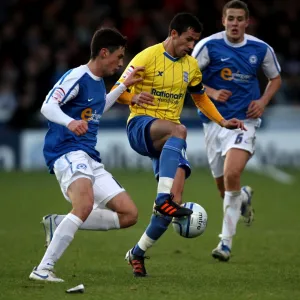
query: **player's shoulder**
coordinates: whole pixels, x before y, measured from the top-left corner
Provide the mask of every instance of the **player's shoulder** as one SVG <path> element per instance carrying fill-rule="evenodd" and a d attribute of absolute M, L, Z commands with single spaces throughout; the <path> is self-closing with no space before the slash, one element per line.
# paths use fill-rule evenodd
<path fill-rule="evenodd" d="M 190 55 L 186 55 L 185 58 L 187 61 L 189 65 L 196 66 L 198 67 L 198 62 L 196 58 Z"/>
<path fill-rule="evenodd" d="M 149 55 L 157 55 L 155 54 L 164 52 L 162 50 L 163 48 L 162 43 L 158 43 L 160 44 L 156 44 L 152 46 L 146 48 L 137 54 L 137 56 L 143 56 L 147 57 Z"/>
<path fill-rule="evenodd" d="M 269 44 L 262 40 L 254 36 L 249 34 L 245 34 L 245 38 L 246 38 L 248 44 L 254 44 L 263 48 L 272 48 Z"/>
<path fill-rule="evenodd" d="M 75 68 L 71 69 L 70 69 L 59 79 L 58 83 L 62 84 L 63 82 L 72 81 L 79 81 L 89 70 L 87 66 L 86 65 L 82 65 Z"/>

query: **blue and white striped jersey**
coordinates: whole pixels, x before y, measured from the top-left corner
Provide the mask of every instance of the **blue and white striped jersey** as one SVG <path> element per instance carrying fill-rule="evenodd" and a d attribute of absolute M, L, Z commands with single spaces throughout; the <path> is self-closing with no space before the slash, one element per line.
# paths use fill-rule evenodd
<path fill-rule="evenodd" d="M 53 166 L 56 160 L 61 156 L 71 151 L 82 150 L 95 160 L 101 163 L 100 154 L 95 148 L 100 119 L 105 107 L 106 101 L 106 91 L 103 79 L 92 74 L 87 65 L 83 65 L 70 70 L 63 75 L 46 97 L 43 107 L 46 107 L 52 103 L 58 103 L 61 110 L 71 119 L 80 120 L 84 120 L 88 122 L 88 130 L 86 134 L 78 136 L 72 132 L 65 126 L 49 121 L 48 122 L 49 129 L 45 137 L 44 150 L 43 150 L 45 159 L 51 173 L 53 173 Z"/>
<path fill-rule="evenodd" d="M 268 44 L 253 36 L 246 34 L 243 42 L 236 44 L 229 42 L 224 31 L 212 35 L 201 40 L 195 47 L 192 54 L 197 60 L 203 75 L 202 83 L 217 90 L 224 89 L 231 91 L 233 95 L 225 102 L 219 102 L 211 99 L 225 119 L 235 118 L 246 119 L 246 112 L 249 105 L 252 100 L 256 100 L 260 98 L 260 92 L 257 72 L 261 67 L 266 77 L 272 79 L 279 75 L 280 71 L 280 66 L 273 50 Z M 199 111 L 200 118 L 204 123 L 210 120 Z"/>

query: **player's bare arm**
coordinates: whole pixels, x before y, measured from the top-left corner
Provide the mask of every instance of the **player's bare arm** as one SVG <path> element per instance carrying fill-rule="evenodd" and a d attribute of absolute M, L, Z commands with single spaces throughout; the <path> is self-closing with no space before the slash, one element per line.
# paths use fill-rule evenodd
<path fill-rule="evenodd" d="M 204 85 L 206 90 L 207 95 L 211 98 L 212 98 L 217 101 L 221 102 L 225 102 L 229 99 L 232 94 L 232 92 L 228 90 L 224 89 L 217 90 L 206 85 Z"/>
<path fill-rule="evenodd" d="M 219 125 L 228 129 L 238 129 L 247 130 L 245 127 L 243 122 L 237 119 L 232 119 L 228 120 L 224 119 L 208 96 L 205 92 L 200 92 L 202 93 L 197 93 L 191 94 L 193 100 L 194 100 L 196 107 L 202 111 L 209 119 L 219 124 Z M 201 89 L 201 84 L 199 84 L 200 85 L 192 88 L 192 90 L 196 91 L 194 90 L 204 91 L 202 87 Z"/>
<path fill-rule="evenodd" d="M 270 79 L 264 93 L 261 98 L 257 100 L 253 100 L 248 107 L 247 114 L 247 118 L 258 118 L 262 116 L 264 112 L 265 107 L 266 107 L 276 92 L 277 92 L 281 85 L 281 77 L 279 74 L 278 76 L 272 79 Z"/>

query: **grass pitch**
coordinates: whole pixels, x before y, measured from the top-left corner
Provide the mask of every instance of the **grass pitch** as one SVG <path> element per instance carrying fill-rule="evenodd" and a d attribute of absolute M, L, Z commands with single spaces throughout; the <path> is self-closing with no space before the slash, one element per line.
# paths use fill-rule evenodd
<path fill-rule="evenodd" d="M 299 217 L 300 205 L 300 172 L 291 172 L 296 178 L 294 185 L 284 185 L 263 176 L 252 173 L 244 173 L 243 184 L 251 185 L 255 189 L 254 202 L 256 213 L 255 223 L 249 228 L 240 223 L 233 247 L 233 254 L 229 263 L 221 263 L 213 259 L 210 254 L 212 249 L 217 245 L 222 222 L 222 204 L 208 170 L 194 170 L 191 178 L 187 181 L 183 200 L 201 203 L 208 213 L 208 226 L 204 235 L 194 239 L 185 239 L 179 236 L 170 228 L 160 241 L 147 253 L 152 258 L 146 261 L 147 272 L 151 275 L 146 278 L 133 278 L 130 267 L 126 265 L 124 258 L 126 251 L 136 243 L 148 223 L 156 190 L 156 184 L 151 172 L 137 172 L 113 171 L 114 176 L 132 196 L 139 209 L 139 223 L 131 228 L 117 231 L 99 232 L 79 231 L 73 242 L 57 265 L 56 270 L 58 275 L 65 279 L 66 283 L 48 284 L 29 281 L 28 277 L 33 267 L 38 264 L 44 253 L 44 231 L 39 223 L 43 215 L 51 213 L 65 214 L 70 208 L 69 203 L 64 200 L 55 178 L 45 172 L 39 173 L 0 173 L 1 191 L 0 209 L 1 213 L 0 242 L 1 267 L 0 276 L 1 287 L 0 300 L 58 299 L 136 299 L 147 300 L 154 299 L 190 299 L 212 300 L 247 299 L 263 300 L 274 299 L 300 299 L 300 221 Z M 85 284 L 86 290 L 84 294 L 72 295 L 66 294 L 65 290 L 81 283 Z"/>

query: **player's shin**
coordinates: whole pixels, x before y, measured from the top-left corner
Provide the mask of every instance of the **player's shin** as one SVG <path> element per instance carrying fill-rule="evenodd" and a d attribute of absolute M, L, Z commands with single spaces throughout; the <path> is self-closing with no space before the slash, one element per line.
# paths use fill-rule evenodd
<path fill-rule="evenodd" d="M 186 172 L 182 167 L 178 167 L 177 170 L 173 184 L 171 191 L 171 192 L 174 196 L 173 201 L 174 201 L 179 204 L 183 203 L 182 202 L 182 195 L 183 193 L 185 180 L 186 176 Z"/>
<path fill-rule="evenodd" d="M 41 262 L 37 268 L 37 270 L 44 269 L 53 269 L 54 265 L 57 261 L 62 255 L 69 245 L 73 239 L 75 234 L 83 221 L 73 214 L 69 213 L 63 220 L 59 225 L 55 231 L 53 238 Z"/>
<path fill-rule="evenodd" d="M 142 236 L 137 244 L 133 249 L 132 254 L 139 256 L 144 256 L 145 252 L 159 239 L 168 228 L 169 224 L 171 223 L 172 217 L 153 214 L 151 217 L 150 223 Z"/>
<path fill-rule="evenodd" d="M 183 148 L 186 147 L 186 141 L 183 139 L 175 137 L 170 137 L 166 142 L 163 148 L 160 158 L 160 174 L 158 186 L 158 192 L 156 200 L 156 204 L 161 205 L 165 200 L 169 198 L 174 179 L 177 169 Z"/>
<path fill-rule="evenodd" d="M 236 228 L 240 215 L 241 202 L 242 202 L 241 196 L 241 192 L 239 191 L 225 191 L 225 195 L 223 203 L 224 216 L 223 219 L 223 224 L 221 237 L 222 243 L 231 249 L 232 243 L 232 239 L 236 232 Z"/>
<path fill-rule="evenodd" d="M 83 222 L 79 228 L 79 230 L 88 230 L 101 231 L 105 231 L 113 229 L 119 229 L 120 227 L 119 218 L 117 213 L 107 209 L 103 209 L 97 208 L 91 212 L 87 219 Z M 58 226 L 62 221 L 65 217 L 65 215 L 57 215 L 55 218 L 55 224 Z"/>
<path fill-rule="evenodd" d="M 101 231 L 105 231 L 113 229 L 119 229 L 120 227 L 119 218 L 117 213 L 107 209 L 103 209 L 97 208 L 98 209 L 94 209 L 84 223 L 80 226 L 79 230 L 90 230 Z"/>

